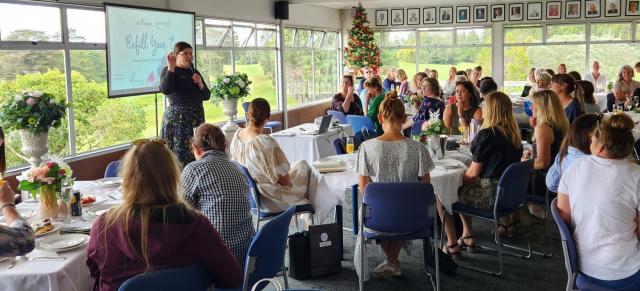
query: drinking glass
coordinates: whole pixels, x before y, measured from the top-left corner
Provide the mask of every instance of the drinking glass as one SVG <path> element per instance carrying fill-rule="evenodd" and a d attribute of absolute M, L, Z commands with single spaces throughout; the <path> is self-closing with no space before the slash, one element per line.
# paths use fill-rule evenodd
<path fill-rule="evenodd" d="M 353 137 L 347 137 L 346 142 L 346 151 L 348 154 L 352 154 L 354 151 L 354 141 Z"/>

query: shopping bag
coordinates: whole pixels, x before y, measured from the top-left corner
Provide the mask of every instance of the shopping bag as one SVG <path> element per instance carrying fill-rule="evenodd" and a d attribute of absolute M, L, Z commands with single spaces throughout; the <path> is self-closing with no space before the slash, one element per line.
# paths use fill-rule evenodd
<path fill-rule="evenodd" d="M 340 234 L 342 230 L 340 225 L 336 223 L 331 224 L 315 225 L 308 226 L 310 230 L 290 235 L 289 238 L 289 273 L 292 278 L 299 280 L 303 280 L 312 277 L 317 277 L 337 273 L 341 271 L 342 249 L 342 242 Z"/>

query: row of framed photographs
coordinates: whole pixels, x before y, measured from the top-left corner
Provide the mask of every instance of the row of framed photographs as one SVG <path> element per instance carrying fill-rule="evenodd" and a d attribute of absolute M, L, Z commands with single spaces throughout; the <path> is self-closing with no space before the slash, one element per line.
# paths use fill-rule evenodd
<path fill-rule="evenodd" d="M 442 24 L 455 22 L 460 23 L 479 22 L 501 22 L 507 20 L 516 21 L 530 20 L 555 19 L 562 19 L 564 3 L 564 19 L 580 18 L 583 14 L 585 18 L 606 17 L 619 17 L 624 7 L 625 16 L 640 16 L 640 0 L 584 0 L 584 10 L 582 4 L 582 0 L 569 0 L 565 1 L 546 1 L 546 8 L 543 12 L 543 2 L 528 2 L 525 9 L 525 3 L 511 3 L 507 4 L 473 5 L 473 14 L 470 6 L 456 6 L 454 12 L 454 6 L 399 9 L 376 9 L 375 14 L 375 26 L 389 26 L 389 21 L 392 26 L 405 25 L 405 15 L 407 25 L 433 24 L 438 23 Z M 626 1 L 626 5 L 622 8 L 621 1 Z"/>

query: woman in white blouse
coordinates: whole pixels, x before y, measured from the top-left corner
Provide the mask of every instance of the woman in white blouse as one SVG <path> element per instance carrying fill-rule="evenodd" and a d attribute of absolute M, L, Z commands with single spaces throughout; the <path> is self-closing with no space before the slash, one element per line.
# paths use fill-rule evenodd
<path fill-rule="evenodd" d="M 591 156 L 576 160 L 562 176 L 558 190 L 558 207 L 561 217 L 574 228 L 573 236 L 576 243 L 580 271 L 588 281 L 607 290 L 640 290 L 640 229 L 637 224 L 640 219 L 640 166 L 628 160 L 633 151 L 634 139 L 632 133 L 634 123 L 627 115 L 616 114 L 604 120 L 591 138 Z"/>

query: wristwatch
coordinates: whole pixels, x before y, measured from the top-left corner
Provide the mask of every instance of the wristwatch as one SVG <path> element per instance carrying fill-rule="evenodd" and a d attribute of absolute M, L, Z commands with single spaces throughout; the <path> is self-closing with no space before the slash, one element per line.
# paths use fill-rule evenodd
<path fill-rule="evenodd" d="M 7 207 L 14 207 L 14 209 L 16 205 L 13 203 L 7 203 L 0 206 L 0 212 L 3 211 L 4 208 Z"/>

